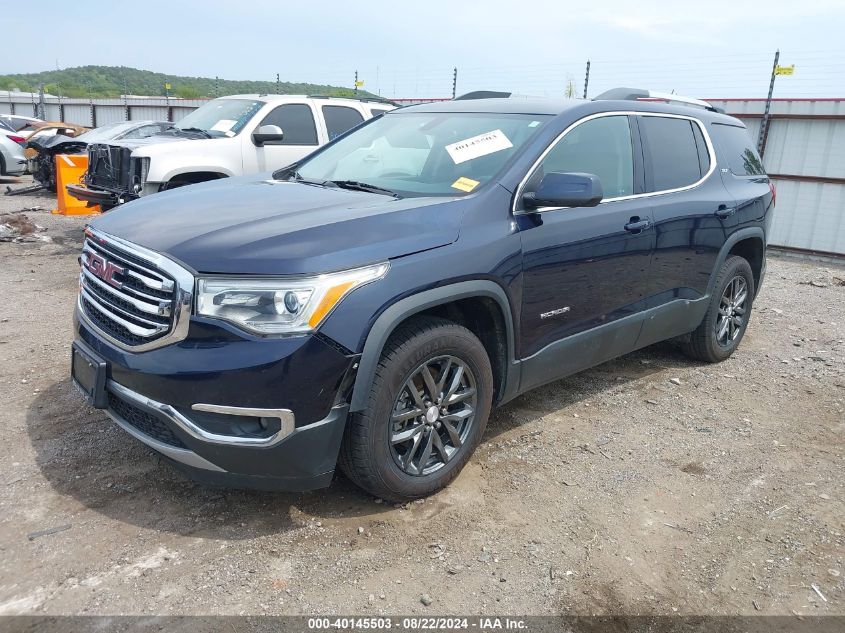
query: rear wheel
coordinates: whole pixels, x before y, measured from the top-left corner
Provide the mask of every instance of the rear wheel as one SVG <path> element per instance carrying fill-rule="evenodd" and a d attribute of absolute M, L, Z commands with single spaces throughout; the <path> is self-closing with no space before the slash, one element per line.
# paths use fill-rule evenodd
<path fill-rule="evenodd" d="M 708 362 L 719 362 L 728 358 L 736 350 L 744 335 L 751 313 L 755 289 L 753 273 L 747 260 L 738 256 L 731 256 L 724 263 L 717 278 L 709 307 L 704 319 L 697 329 L 691 333 L 689 341 L 683 344 L 683 351 L 693 358 Z"/>
<path fill-rule="evenodd" d="M 375 496 L 393 501 L 404 501 L 432 494 L 449 484 L 465 465 L 481 438 L 491 409 L 493 389 L 492 369 L 484 347 L 475 335 L 464 327 L 440 318 L 420 317 L 401 327 L 388 341 L 379 363 L 365 410 L 351 416 L 347 425 L 339 465 L 351 480 Z"/>

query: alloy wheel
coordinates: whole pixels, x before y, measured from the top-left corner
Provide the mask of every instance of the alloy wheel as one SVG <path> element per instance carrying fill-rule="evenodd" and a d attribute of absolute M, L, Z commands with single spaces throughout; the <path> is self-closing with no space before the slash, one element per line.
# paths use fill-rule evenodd
<path fill-rule="evenodd" d="M 391 452 L 395 462 L 404 473 L 416 476 L 427 475 L 442 468 L 451 461 L 465 443 L 474 423 L 477 406 L 477 393 L 475 376 L 467 364 L 455 356 L 444 355 L 429 359 L 416 368 L 405 381 L 395 401 L 389 427 Z"/>
<path fill-rule="evenodd" d="M 748 285 L 745 277 L 737 275 L 727 285 L 722 295 L 715 327 L 717 342 L 725 348 L 736 340 L 744 326 L 747 312 L 748 292 Z"/>

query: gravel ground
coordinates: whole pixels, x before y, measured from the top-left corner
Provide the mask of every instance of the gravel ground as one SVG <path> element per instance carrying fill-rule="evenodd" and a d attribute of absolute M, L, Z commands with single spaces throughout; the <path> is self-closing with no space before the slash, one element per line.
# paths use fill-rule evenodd
<path fill-rule="evenodd" d="M 743 345 L 731 359 L 716 366 L 687 361 L 671 343 L 657 345 L 529 393 L 494 413 L 483 443 L 462 474 L 447 490 L 424 501 L 396 507 L 365 495 L 340 476 L 329 489 L 306 494 L 258 493 L 208 489 L 188 480 L 83 402 L 68 381 L 71 319 L 83 218 L 51 217 L 52 197 L 43 196 L 0 197 L 0 213 L 38 206 L 45 210 L 26 213 L 52 242 L 0 243 L 0 360 L 1 426 L 6 430 L 0 453 L 0 614 L 312 614 L 316 613 L 405 614 L 845 614 L 843 431 L 845 412 L 845 270 L 833 264 L 770 256 L 768 277 Z"/>

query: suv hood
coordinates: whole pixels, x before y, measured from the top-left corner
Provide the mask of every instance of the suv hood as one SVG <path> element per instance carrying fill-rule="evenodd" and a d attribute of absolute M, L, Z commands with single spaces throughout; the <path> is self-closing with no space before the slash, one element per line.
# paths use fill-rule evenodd
<path fill-rule="evenodd" d="M 128 148 L 133 150 L 140 149 L 145 149 L 157 146 L 169 144 L 175 142 L 207 143 L 221 140 L 224 137 L 208 139 L 195 136 L 157 135 L 152 136 L 138 139 L 106 140 L 98 142 L 98 144 Z"/>
<path fill-rule="evenodd" d="M 176 189 L 127 203 L 91 222 L 93 228 L 159 252 L 183 263 L 196 272 L 230 274 L 302 274 L 326 272 L 360 266 L 449 244 L 458 238 L 464 200 L 439 197 L 395 199 L 385 195 L 331 188 L 270 179 L 247 177 L 227 179 Z"/>

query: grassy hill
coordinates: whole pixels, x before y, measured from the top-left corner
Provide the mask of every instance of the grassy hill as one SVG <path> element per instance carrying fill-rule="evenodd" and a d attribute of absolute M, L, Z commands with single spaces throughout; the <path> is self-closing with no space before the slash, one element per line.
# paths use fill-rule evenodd
<path fill-rule="evenodd" d="M 246 93 L 276 93 L 276 81 L 220 80 L 216 82 L 214 78 L 176 76 L 128 67 L 90 66 L 77 67 L 26 74 L 0 75 L 0 90 L 18 90 L 26 92 L 37 92 L 42 83 L 47 93 L 69 97 L 116 97 L 125 93 L 150 96 L 165 96 L 165 83 L 170 83 L 170 96 L 189 98 L 213 97 L 219 95 Z M 320 84 L 279 82 L 279 92 L 290 94 L 320 94 L 338 96 L 353 95 L 353 89 Z M 359 96 L 373 96 L 365 91 L 359 91 Z M 215 82 L 219 87 L 215 93 Z"/>

